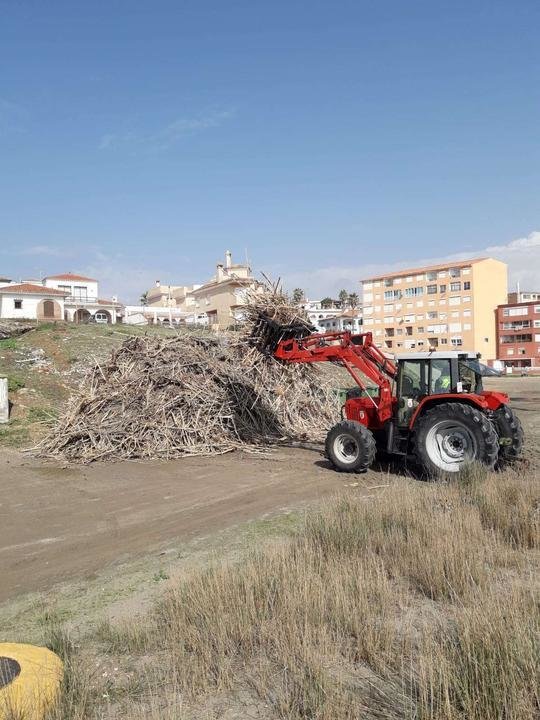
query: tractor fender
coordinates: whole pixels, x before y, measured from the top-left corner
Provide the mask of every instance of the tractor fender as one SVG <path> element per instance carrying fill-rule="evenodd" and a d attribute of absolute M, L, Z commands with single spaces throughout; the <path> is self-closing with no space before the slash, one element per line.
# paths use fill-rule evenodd
<path fill-rule="evenodd" d="M 479 395 L 468 393 L 446 393 L 427 396 L 421 400 L 414 412 L 410 420 L 409 429 L 412 430 L 419 416 L 428 409 L 438 404 L 452 402 L 454 401 L 473 406 L 484 412 L 496 409 L 502 402 L 497 402 L 496 407 L 492 407 L 494 404 L 494 398 L 487 399 L 484 395 Z M 490 393 L 491 396 L 496 393 Z"/>

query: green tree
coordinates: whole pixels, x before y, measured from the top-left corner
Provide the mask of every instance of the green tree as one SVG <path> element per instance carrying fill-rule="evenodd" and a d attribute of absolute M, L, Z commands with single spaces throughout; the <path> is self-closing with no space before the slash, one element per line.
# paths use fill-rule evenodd
<path fill-rule="evenodd" d="M 358 307 L 359 301 L 359 297 L 357 293 L 350 293 L 348 299 L 348 303 L 350 307 L 350 308 L 355 309 Z"/>
<path fill-rule="evenodd" d="M 292 295 L 292 300 L 294 304 L 300 304 L 305 298 L 305 294 L 303 289 L 299 288 L 295 288 Z"/>
<path fill-rule="evenodd" d="M 321 307 L 324 309 L 329 309 L 333 307 L 334 305 L 334 301 L 331 297 L 326 297 L 321 300 Z"/>
<path fill-rule="evenodd" d="M 349 300 L 349 293 L 344 289 L 342 289 L 339 293 L 338 297 L 341 308 L 346 308 Z"/>
<path fill-rule="evenodd" d="M 146 291 L 140 295 L 140 304 L 143 306 L 147 306 L 148 304 L 148 291 Z"/>

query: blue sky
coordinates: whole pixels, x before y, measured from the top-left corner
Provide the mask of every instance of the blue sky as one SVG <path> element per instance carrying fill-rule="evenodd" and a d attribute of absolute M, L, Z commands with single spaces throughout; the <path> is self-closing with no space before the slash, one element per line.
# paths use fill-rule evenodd
<path fill-rule="evenodd" d="M 367 1 L 154 0 L 0 2 L 0 273 L 17 278 L 71 270 L 99 276 L 104 291 L 132 302 L 155 279 L 178 284 L 206 280 L 228 247 L 239 260 L 247 251 L 254 267 L 306 288 L 311 296 L 331 293 L 343 286 L 356 291 L 358 279 L 384 267 L 398 267 L 448 256 L 493 254 L 510 263 L 511 281 L 540 287 L 540 4 L 537 0 Z"/>

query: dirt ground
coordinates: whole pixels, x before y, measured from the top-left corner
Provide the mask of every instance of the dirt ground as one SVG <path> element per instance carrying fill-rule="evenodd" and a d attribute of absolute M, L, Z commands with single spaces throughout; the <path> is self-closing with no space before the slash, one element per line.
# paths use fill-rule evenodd
<path fill-rule="evenodd" d="M 9 449 L 0 449 L 0 474 L 2 489 L 0 500 L 0 604 L 27 593 L 46 590 L 61 582 L 91 577 L 113 564 L 120 569 L 122 564 L 157 550 L 168 543 L 205 537 L 247 521 L 295 508 L 356 485 L 361 492 L 388 482 L 388 468 L 378 468 L 363 476 L 344 475 L 332 471 L 322 456 L 321 448 L 289 448 L 277 450 L 267 458 L 237 453 L 210 458 L 191 458 L 165 462 L 127 462 L 86 466 L 58 466 Z M 488 385 L 508 392 L 526 430 L 528 456 L 535 465 L 539 461 L 540 377 L 512 377 L 490 381 Z"/>

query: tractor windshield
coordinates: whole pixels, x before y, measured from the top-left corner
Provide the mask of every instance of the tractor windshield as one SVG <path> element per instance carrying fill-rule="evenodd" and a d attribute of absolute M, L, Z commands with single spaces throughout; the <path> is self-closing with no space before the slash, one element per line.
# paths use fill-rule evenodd
<path fill-rule="evenodd" d="M 463 392 L 474 393 L 478 394 L 482 392 L 483 388 L 482 383 L 482 377 L 487 376 L 498 375 L 498 373 L 487 366 L 482 364 L 476 359 L 466 359 L 460 361 L 458 365 L 459 369 L 459 381 Z"/>
<path fill-rule="evenodd" d="M 486 365 L 481 363 L 476 359 L 467 359 L 459 362 L 461 363 L 459 364 L 471 369 L 474 373 L 484 377 L 496 376 L 500 376 L 502 374 L 500 372 Z"/>

